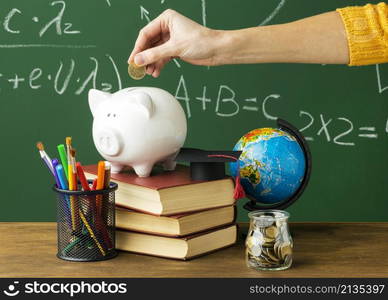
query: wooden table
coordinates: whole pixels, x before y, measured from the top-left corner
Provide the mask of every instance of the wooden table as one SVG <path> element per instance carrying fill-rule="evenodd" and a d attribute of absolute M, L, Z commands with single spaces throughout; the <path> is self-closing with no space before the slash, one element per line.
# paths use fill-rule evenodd
<path fill-rule="evenodd" d="M 0 223 L 0 277 L 388 277 L 388 223 L 294 223 L 290 225 L 294 241 L 294 262 L 292 267 L 288 270 L 276 272 L 259 272 L 246 268 L 244 258 L 244 242 L 241 236 L 238 243 L 234 246 L 206 256 L 189 261 L 177 261 L 123 252 L 116 258 L 108 261 L 83 263 L 67 262 L 56 258 L 56 223 Z M 246 231 L 246 225 L 242 224 L 241 231 Z"/>

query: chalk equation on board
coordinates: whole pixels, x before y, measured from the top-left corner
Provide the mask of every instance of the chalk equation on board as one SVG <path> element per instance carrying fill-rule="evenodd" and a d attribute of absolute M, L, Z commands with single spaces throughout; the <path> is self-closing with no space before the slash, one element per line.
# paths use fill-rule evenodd
<path fill-rule="evenodd" d="M 300 110 L 298 116 L 307 120 L 307 125 L 300 129 L 301 133 L 309 130 L 310 134 L 314 129 L 313 125 L 318 125 L 318 129 L 315 129 L 316 133 L 316 136 L 320 136 L 327 142 L 331 142 L 338 145 L 347 146 L 355 146 L 355 142 L 351 138 L 351 134 L 356 134 L 358 138 L 373 139 L 377 139 L 378 135 L 376 127 L 372 126 L 362 126 L 355 128 L 353 121 L 348 118 L 344 117 L 333 117 L 322 114 L 319 114 L 319 119 L 320 120 L 316 121 L 313 115 L 308 112 Z M 341 133 L 334 135 L 330 132 L 334 128 L 336 129 L 341 128 Z M 313 136 L 305 136 L 305 139 L 309 141 L 314 141 L 315 137 Z"/>
<path fill-rule="evenodd" d="M 55 14 L 49 21 L 45 21 L 41 22 L 39 16 L 33 16 L 30 21 L 33 23 L 39 24 L 37 34 L 39 37 L 43 37 L 47 31 L 53 28 L 57 35 L 76 35 L 81 33 L 81 30 L 75 29 L 73 24 L 66 21 L 64 16 L 66 8 L 66 2 L 61 0 L 59 1 L 52 1 L 49 5 L 57 8 L 57 12 Z M 22 33 L 23 27 L 21 24 L 21 19 L 27 18 L 28 14 L 17 8 L 11 8 L 4 18 L 3 23 L 3 30 L 8 33 L 17 35 Z"/>
<path fill-rule="evenodd" d="M 71 82 L 75 82 L 76 88 L 72 91 L 74 95 L 79 95 L 91 88 L 97 88 L 104 91 L 109 92 L 122 89 L 122 80 L 115 60 L 107 53 L 105 57 L 98 59 L 92 56 L 86 62 L 90 71 L 87 76 L 82 78 L 76 74 L 78 66 L 81 60 L 72 58 L 66 61 L 60 61 L 56 64 L 53 64 L 53 70 L 44 70 L 40 67 L 36 67 L 22 74 L 19 73 L 9 74 L 2 73 L 0 68 L 0 94 L 5 89 L 12 90 L 16 90 L 22 87 L 26 87 L 35 90 L 46 88 L 51 88 L 59 95 L 63 95 L 69 88 Z M 112 78 L 112 73 L 115 80 L 111 82 L 100 79 L 106 77 Z M 81 70 L 85 72 L 85 61 L 83 62 Z M 100 68 L 101 62 L 104 62 L 104 69 Z"/>
<path fill-rule="evenodd" d="M 199 95 L 192 95 L 186 82 L 184 75 L 181 75 L 179 79 L 175 93 L 175 97 L 181 102 L 189 119 L 193 117 L 192 109 L 194 105 L 199 105 L 202 112 L 207 111 L 213 113 L 218 117 L 225 118 L 233 117 L 245 111 L 256 114 L 257 117 L 269 120 L 276 120 L 278 117 L 275 112 L 271 112 L 271 104 L 275 101 L 282 101 L 281 95 L 274 93 L 261 98 L 257 97 L 252 97 L 239 99 L 234 89 L 229 86 L 222 84 L 218 85 L 216 89 L 216 95 L 213 99 L 208 93 L 208 87 L 203 84 L 202 91 Z M 341 116 L 335 117 L 327 115 L 322 113 L 316 116 L 304 110 L 299 110 L 298 117 L 305 123 L 299 130 L 304 133 L 306 140 L 313 141 L 319 138 L 326 142 L 342 146 L 356 146 L 355 138 L 360 139 L 375 139 L 379 138 L 378 127 L 369 124 L 357 127 L 354 121 L 349 118 Z M 385 125 L 384 123 L 382 127 L 385 134 L 388 134 L 388 117 Z"/>
<path fill-rule="evenodd" d="M 66 5 L 65 1 L 59 0 L 61 1 L 53 1 L 48 4 L 54 8 L 53 16 L 47 21 L 42 21 L 39 16 L 34 16 L 30 18 L 31 24 L 37 24 L 36 34 L 38 38 L 44 37 L 46 33 L 51 30 L 55 32 L 57 36 L 68 35 L 77 35 L 82 34 L 80 30 L 75 28 L 75 26 L 65 18 Z M 2 22 L 2 28 L 3 32 L 13 35 L 22 35 L 25 30 L 32 27 L 24 22 L 30 12 L 25 12 L 18 8 L 12 8 L 4 15 Z M 72 48 L 77 49 L 96 48 L 96 45 L 62 44 L 44 43 L 40 43 L 26 44 L 19 43 L 11 44 L 0 44 L 0 48 Z"/>

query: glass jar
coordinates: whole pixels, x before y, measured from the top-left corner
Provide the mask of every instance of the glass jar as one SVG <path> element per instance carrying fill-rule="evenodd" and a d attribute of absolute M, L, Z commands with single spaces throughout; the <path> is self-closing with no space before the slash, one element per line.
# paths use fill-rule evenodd
<path fill-rule="evenodd" d="M 250 220 L 250 226 L 245 245 L 246 245 L 246 262 L 248 267 L 259 270 L 281 270 L 288 269 L 292 263 L 292 258 L 293 242 L 289 230 L 288 224 L 289 212 L 278 210 L 259 210 L 248 213 Z"/>

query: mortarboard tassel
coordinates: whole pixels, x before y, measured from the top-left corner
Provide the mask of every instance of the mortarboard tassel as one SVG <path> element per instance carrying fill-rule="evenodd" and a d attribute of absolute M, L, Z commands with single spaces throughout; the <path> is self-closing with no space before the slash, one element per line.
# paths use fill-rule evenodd
<path fill-rule="evenodd" d="M 235 182 L 234 199 L 236 200 L 242 198 L 244 198 L 246 196 L 243 188 L 240 181 L 240 176 L 238 175 L 237 177 L 236 175 Z"/>
<path fill-rule="evenodd" d="M 208 155 L 208 157 L 221 157 L 231 159 L 237 162 L 237 174 L 238 174 L 235 178 L 235 185 L 234 194 L 233 196 L 235 200 L 237 200 L 246 196 L 243 188 L 240 181 L 240 167 L 238 159 L 232 156 L 226 155 Z"/>

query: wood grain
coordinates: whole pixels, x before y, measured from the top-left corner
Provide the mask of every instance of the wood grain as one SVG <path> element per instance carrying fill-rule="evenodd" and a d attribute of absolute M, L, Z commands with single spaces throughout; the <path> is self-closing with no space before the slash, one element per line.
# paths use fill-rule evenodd
<path fill-rule="evenodd" d="M 0 277 L 386 277 L 388 273 L 388 223 L 292 223 L 290 226 L 294 241 L 294 263 L 289 270 L 274 272 L 259 272 L 249 269 L 245 266 L 244 253 L 244 241 L 241 233 L 238 244 L 227 249 L 187 262 L 177 261 L 121 252 L 117 258 L 108 261 L 84 263 L 68 262 L 56 258 L 56 223 L 0 223 Z M 242 223 L 241 232 L 246 232 L 247 226 Z"/>

